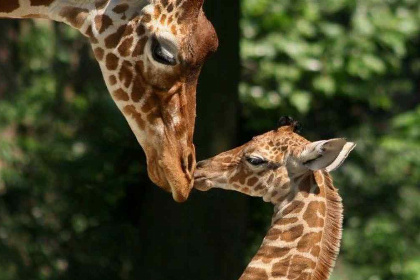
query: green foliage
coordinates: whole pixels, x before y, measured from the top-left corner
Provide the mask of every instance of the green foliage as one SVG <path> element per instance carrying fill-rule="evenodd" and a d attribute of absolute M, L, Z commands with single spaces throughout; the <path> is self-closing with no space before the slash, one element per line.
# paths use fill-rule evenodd
<path fill-rule="evenodd" d="M 133 271 L 135 259 L 128 249 L 136 247 L 138 230 L 124 214 L 123 204 L 127 188 L 135 182 L 140 185 L 139 174 L 146 178 L 144 167 L 139 166 L 144 160 L 128 126 L 120 126 L 122 118 L 109 96 L 96 63 L 90 56 L 90 51 L 85 39 L 74 35 L 67 26 L 41 23 L 34 24 L 25 22 L 20 25 L 18 46 L 16 55 L 19 61 L 20 71 L 16 89 L 0 102 L 0 170 L 0 279 L 74 279 L 78 274 L 90 279 L 127 279 Z"/>
<path fill-rule="evenodd" d="M 334 176 L 344 200 L 345 208 L 345 225 L 341 254 L 333 279 L 420 279 L 420 240 L 418 232 L 420 221 L 419 207 L 420 191 L 420 114 L 418 78 L 420 74 L 420 1 L 375 1 L 333 0 L 263 1 L 245 0 L 243 6 L 242 31 L 243 80 L 240 87 L 241 99 L 244 104 L 244 125 L 249 134 L 270 129 L 280 115 L 289 114 L 303 122 L 305 135 L 311 139 L 345 136 L 359 144 L 346 163 Z"/>

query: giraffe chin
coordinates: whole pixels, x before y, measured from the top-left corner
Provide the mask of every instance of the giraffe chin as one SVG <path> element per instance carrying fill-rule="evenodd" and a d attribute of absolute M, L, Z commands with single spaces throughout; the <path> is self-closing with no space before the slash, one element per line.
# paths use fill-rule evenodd
<path fill-rule="evenodd" d="M 176 166 L 172 161 L 168 161 L 158 160 L 158 164 L 154 164 L 148 163 L 148 174 L 153 183 L 157 185 L 166 191 L 172 194 L 174 200 L 180 203 L 185 202 L 188 198 L 194 183 L 194 179 L 188 179 L 184 172 L 183 173 L 182 168 Z"/>

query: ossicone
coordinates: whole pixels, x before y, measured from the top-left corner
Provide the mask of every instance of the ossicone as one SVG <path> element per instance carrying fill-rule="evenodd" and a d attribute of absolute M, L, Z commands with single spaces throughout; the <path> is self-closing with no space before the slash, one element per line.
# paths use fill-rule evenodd
<path fill-rule="evenodd" d="M 279 129 L 281 127 L 288 126 L 292 127 L 293 132 L 298 133 L 300 133 L 302 129 L 302 127 L 300 123 L 292 118 L 291 116 L 281 116 L 278 122 Z"/>

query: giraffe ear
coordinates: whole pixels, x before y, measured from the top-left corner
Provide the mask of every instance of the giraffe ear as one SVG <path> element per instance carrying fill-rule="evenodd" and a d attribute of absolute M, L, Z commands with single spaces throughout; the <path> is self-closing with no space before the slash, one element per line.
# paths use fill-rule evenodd
<path fill-rule="evenodd" d="M 324 169 L 328 172 L 332 171 L 336 169 L 342 164 L 349 154 L 354 148 L 356 144 L 352 142 L 348 142 L 343 138 L 335 138 L 337 139 L 325 140 L 319 141 L 308 144 L 302 152 L 299 158 L 301 163 L 308 168 L 312 170 L 317 170 Z"/>

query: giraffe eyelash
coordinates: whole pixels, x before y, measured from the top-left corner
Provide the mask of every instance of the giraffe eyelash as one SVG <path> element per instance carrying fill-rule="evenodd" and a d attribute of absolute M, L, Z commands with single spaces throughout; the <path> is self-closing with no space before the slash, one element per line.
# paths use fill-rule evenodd
<path fill-rule="evenodd" d="M 268 163 L 269 162 L 265 159 L 261 157 L 255 156 L 248 156 L 245 158 L 247 162 L 254 166 L 260 166 Z"/>

